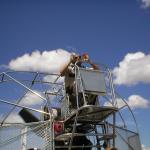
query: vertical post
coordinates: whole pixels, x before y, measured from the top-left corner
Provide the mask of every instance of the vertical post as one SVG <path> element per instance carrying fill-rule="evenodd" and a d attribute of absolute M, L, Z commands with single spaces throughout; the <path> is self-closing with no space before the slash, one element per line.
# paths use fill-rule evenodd
<path fill-rule="evenodd" d="M 113 146 L 115 149 L 115 131 L 116 119 L 116 115 L 114 111 L 113 116 Z"/>
<path fill-rule="evenodd" d="M 97 149 L 100 150 L 101 150 L 99 137 L 97 129 L 97 127 L 98 126 L 94 125 L 96 137 L 97 143 Z"/>
<path fill-rule="evenodd" d="M 76 130 L 77 121 L 78 117 L 78 113 L 80 112 L 76 111 L 76 114 L 73 126 L 71 137 L 70 142 L 69 140 L 69 145 L 68 150 L 71 150 L 72 146 L 73 138 L 74 138 L 74 134 Z"/>
<path fill-rule="evenodd" d="M 87 105 L 86 98 L 85 100 L 85 95 L 83 85 L 81 74 L 78 66 L 76 65 L 75 71 L 76 85 L 76 89 L 77 101 L 77 105 L 79 109 L 79 104 L 78 91 L 78 87 L 77 83 L 78 85 L 78 80 L 80 80 L 80 84 L 79 87 L 81 91 L 83 96 L 84 106 Z M 77 74 L 77 72 L 78 73 L 78 77 Z M 78 72 L 77 71 L 78 68 Z"/>
<path fill-rule="evenodd" d="M 77 65 L 75 65 L 75 83 L 76 95 L 77 109 L 79 109 L 79 104 L 78 91 L 78 87 L 77 83 L 78 85 L 77 72 Z"/>
<path fill-rule="evenodd" d="M 109 78 L 110 82 L 109 80 L 110 84 L 110 88 L 112 96 L 112 105 L 115 106 L 116 106 L 116 102 L 115 99 L 116 101 L 115 97 L 116 99 L 115 94 L 113 82 L 112 72 L 108 69 L 109 74 Z"/>
<path fill-rule="evenodd" d="M 27 140 L 27 127 L 24 127 L 21 131 L 21 136 L 22 134 L 21 139 L 21 150 L 26 150 Z"/>
<path fill-rule="evenodd" d="M 69 116 L 70 112 L 69 104 L 70 102 L 69 101 L 69 97 L 68 95 L 66 99 L 67 103 L 66 101 L 66 106 L 67 107 L 66 110 L 67 108 L 66 113 L 65 119 Z"/>
<path fill-rule="evenodd" d="M 44 128 L 45 134 L 44 136 L 45 140 L 45 145 L 44 150 L 54 150 L 55 149 L 54 146 L 54 135 L 53 131 L 54 133 L 53 128 L 53 123 L 51 117 L 50 120 L 47 121 L 45 125 L 45 130 Z"/>

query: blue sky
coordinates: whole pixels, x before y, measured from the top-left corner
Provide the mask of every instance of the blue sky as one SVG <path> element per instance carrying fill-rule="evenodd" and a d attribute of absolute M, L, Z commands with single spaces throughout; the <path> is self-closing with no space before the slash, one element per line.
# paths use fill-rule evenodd
<path fill-rule="evenodd" d="M 0 65 L 7 64 L 13 59 L 27 53 L 31 53 L 35 50 L 43 51 L 46 50 L 54 50 L 60 48 L 70 51 L 74 51 L 81 54 L 87 52 L 94 61 L 98 63 L 103 63 L 112 69 L 118 66 L 119 62 L 123 61 L 124 57 L 129 53 L 133 53 L 142 52 L 145 56 L 146 59 L 150 53 L 150 4 L 149 0 L 108 0 L 55 0 L 20 0 L 1 0 L 0 3 Z M 148 90 L 150 87 L 148 79 L 143 84 L 141 80 L 135 85 L 131 85 L 121 84 L 116 87 L 123 97 L 127 98 L 131 95 L 139 95 L 148 100 L 150 100 L 150 95 Z M 142 143 L 148 147 L 150 147 L 149 138 L 150 140 L 149 130 L 150 123 L 149 118 L 150 111 L 149 108 L 137 108 L 135 111 L 140 130 Z M 150 64 L 149 59 L 147 59 L 147 63 Z"/>

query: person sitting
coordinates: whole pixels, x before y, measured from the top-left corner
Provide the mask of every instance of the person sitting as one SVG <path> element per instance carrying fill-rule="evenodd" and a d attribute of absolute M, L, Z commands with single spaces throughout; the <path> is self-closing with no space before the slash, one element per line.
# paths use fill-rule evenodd
<path fill-rule="evenodd" d="M 69 62 L 65 68 L 61 71 L 61 76 L 64 76 L 65 77 L 64 82 L 65 80 L 65 86 L 66 94 L 69 98 L 70 108 L 76 109 L 77 107 L 76 99 L 75 86 L 75 73 L 74 69 L 76 62 L 79 62 L 81 57 L 79 55 L 75 54 L 74 53 L 71 57 L 70 61 Z M 80 66 L 80 63 L 77 64 Z"/>
<path fill-rule="evenodd" d="M 85 92 L 85 96 L 87 105 L 95 105 L 96 101 L 98 100 L 98 96 L 94 94 L 90 94 Z M 89 69 L 95 70 L 99 70 L 101 69 L 97 66 L 99 65 L 97 65 L 91 61 L 88 54 L 86 53 L 82 55 L 81 59 L 82 61 L 87 63 L 91 65 L 92 68 Z"/>

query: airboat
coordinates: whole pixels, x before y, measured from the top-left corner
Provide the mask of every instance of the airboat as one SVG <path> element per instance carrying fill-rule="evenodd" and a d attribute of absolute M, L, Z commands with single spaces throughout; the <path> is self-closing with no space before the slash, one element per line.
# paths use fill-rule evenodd
<path fill-rule="evenodd" d="M 100 70 L 91 69 L 91 66 L 82 67 L 75 62 L 73 65 L 74 74 L 73 79 L 74 77 L 73 89 L 71 93 L 66 88 L 66 80 L 59 74 L 55 74 L 26 71 L 9 71 L 0 73 L 0 114 L 1 112 L 0 121 L 0 150 L 79 150 L 108 150 L 112 149 L 123 150 L 141 150 L 140 138 L 136 120 L 132 111 L 125 99 L 120 96 L 115 89 L 113 82 L 113 78 L 111 70 L 107 67 L 103 65 L 99 65 Z"/>

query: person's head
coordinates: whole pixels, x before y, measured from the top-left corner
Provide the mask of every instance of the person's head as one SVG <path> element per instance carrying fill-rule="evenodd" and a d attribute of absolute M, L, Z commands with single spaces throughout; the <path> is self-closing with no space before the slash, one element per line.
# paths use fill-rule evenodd
<path fill-rule="evenodd" d="M 74 63 L 80 60 L 81 58 L 82 57 L 76 54 L 73 54 L 72 57 L 72 63 Z"/>
<path fill-rule="evenodd" d="M 82 60 L 87 61 L 89 60 L 89 55 L 86 53 L 85 52 L 82 56 Z"/>

